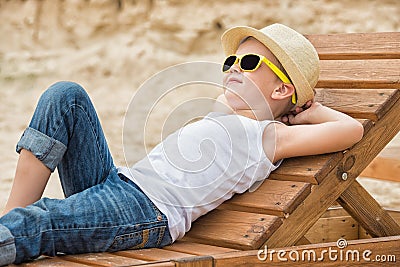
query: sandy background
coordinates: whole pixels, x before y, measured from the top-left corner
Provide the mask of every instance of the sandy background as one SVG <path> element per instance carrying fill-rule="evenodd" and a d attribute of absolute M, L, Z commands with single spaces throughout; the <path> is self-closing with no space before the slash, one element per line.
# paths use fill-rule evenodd
<path fill-rule="evenodd" d="M 400 0 L 341 0 L 299 1 L 277 0 L 262 1 L 200 0 L 181 1 L 165 0 L 131 1 L 94 0 L 90 1 L 78 0 L 26 0 L 0 1 L 0 126 L 0 210 L 4 206 L 10 190 L 17 160 L 15 145 L 29 121 L 38 98 L 45 88 L 58 80 L 73 80 L 83 85 L 89 93 L 97 109 L 116 164 L 125 164 L 122 146 L 122 127 L 124 115 L 133 93 L 146 79 L 167 67 L 175 64 L 197 60 L 220 62 L 223 58 L 219 39 L 224 30 L 235 25 L 247 25 L 259 28 L 275 22 L 283 23 L 305 34 L 320 33 L 400 31 Z M 385 206 L 399 208 L 400 184 L 363 179 L 362 184 Z M 165 114 L 174 103 L 197 94 L 214 97 L 218 94 L 218 90 L 206 88 L 199 91 L 176 95 L 166 102 L 160 113 Z M 45 196 L 63 197 L 56 177 L 51 177 Z M 154 126 L 148 130 L 146 144 L 150 147 L 155 144 L 159 137 L 158 127 Z M 155 122 L 161 118 L 156 116 Z"/>

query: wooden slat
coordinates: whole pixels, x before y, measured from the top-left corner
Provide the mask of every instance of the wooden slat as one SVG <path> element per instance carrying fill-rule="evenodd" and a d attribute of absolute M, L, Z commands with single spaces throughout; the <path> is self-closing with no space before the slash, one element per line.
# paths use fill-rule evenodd
<path fill-rule="evenodd" d="M 273 180 L 296 181 L 304 182 L 314 184 L 319 184 L 330 170 L 340 161 L 343 156 L 343 153 L 339 153 L 322 154 L 324 155 L 312 156 L 300 157 L 285 159 L 279 168 L 270 174 L 269 179 Z"/>
<path fill-rule="evenodd" d="M 211 255 L 229 252 L 237 251 L 238 250 L 222 247 L 208 245 L 190 242 L 181 241 L 177 241 L 173 244 L 165 247 L 162 249 L 168 250 L 185 253 L 202 256 L 203 255 Z"/>
<path fill-rule="evenodd" d="M 115 254 L 107 253 L 89 253 L 87 254 L 69 255 L 63 256 L 63 259 L 74 262 L 83 264 L 101 266 L 126 266 L 130 265 L 146 263 L 146 261 L 125 257 L 119 256 Z"/>
<path fill-rule="evenodd" d="M 174 262 L 170 261 L 166 261 L 162 262 L 157 262 L 151 263 L 147 263 L 143 265 L 138 265 L 138 266 L 155 267 L 176 267 L 176 264 Z M 122 266 L 125 267 L 127 266 Z"/>
<path fill-rule="evenodd" d="M 218 209 L 225 209 L 273 215 L 281 217 L 289 215 L 311 192 L 311 185 L 308 183 L 289 181 L 280 181 L 267 179 L 255 192 L 236 195 L 231 199 L 222 204 Z"/>
<path fill-rule="evenodd" d="M 145 260 L 158 261 L 170 261 L 174 263 L 174 266 L 181 266 L 179 267 L 191 266 L 195 267 L 210 266 L 212 265 L 212 256 L 193 256 L 193 253 L 184 253 L 168 249 L 162 249 L 150 248 L 152 249 L 147 249 L 124 251 L 117 252 L 114 254 L 122 255 L 128 257 L 132 257 Z M 161 262 L 157 264 L 162 264 Z"/>
<path fill-rule="evenodd" d="M 294 181 L 304 182 L 313 184 L 317 184 L 321 183 L 326 176 L 337 164 L 343 157 L 343 153 L 339 152 L 334 153 L 312 156 L 291 158 L 285 159 L 279 168 L 270 174 L 269 179 L 275 180 Z M 364 134 L 367 134 L 369 130 L 373 127 L 372 121 L 368 120 L 358 120 L 363 124 L 364 128 Z"/>
<path fill-rule="evenodd" d="M 304 245 L 311 244 L 311 243 L 304 235 L 300 240 L 296 242 L 296 245 Z"/>
<path fill-rule="evenodd" d="M 396 89 L 349 89 L 345 90 L 341 89 L 317 89 L 316 97 L 316 101 L 320 102 L 324 105 L 349 115 L 355 118 L 368 119 L 375 121 L 382 117 L 400 97 L 400 90 Z"/>
<path fill-rule="evenodd" d="M 360 175 L 360 176 L 373 178 L 387 180 L 391 181 L 400 182 L 400 142 L 395 141 L 387 146 L 379 154 Z M 400 138 L 399 136 L 395 138 Z"/>
<path fill-rule="evenodd" d="M 394 123 L 398 118 L 400 111 L 400 99 L 393 106 L 375 125 L 363 138 L 360 142 L 355 145 L 345 154 L 341 164 L 336 168 L 332 170 L 318 186 L 315 186 L 311 193 L 302 204 L 288 218 L 284 220 L 282 226 L 277 229 L 265 243 L 270 247 L 279 247 L 290 246 L 296 243 L 315 223 L 333 203 L 347 188 L 361 172 L 398 132 L 400 128 L 400 123 Z M 346 167 L 347 176 L 347 180 L 342 180 L 341 176 L 344 166 L 348 165 L 347 163 L 352 161 L 355 164 L 348 169 Z"/>
<path fill-rule="evenodd" d="M 332 208 L 330 208 L 325 212 L 321 218 L 326 218 L 342 216 L 350 216 L 346 210 L 342 207 L 340 206 L 336 206 Z M 396 222 L 400 222 L 400 210 L 390 208 L 386 208 L 386 209 L 389 213 L 393 219 L 395 219 Z"/>
<path fill-rule="evenodd" d="M 359 225 L 357 221 L 354 220 L 343 207 L 339 206 L 337 207 L 328 209 L 312 228 L 309 230 L 305 236 L 309 237 L 314 243 L 326 242 L 335 241 L 336 236 L 336 240 L 344 234 L 356 234 L 352 231 L 358 229 L 358 239 L 368 238 L 372 237 Z M 386 209 L 390 216 L 399 224 L 400 222 L 400 211 L 390 209 Z M 330 236 L 333 239 L 329 240 L 325 240 Z M 324 220 L 329 220 L 329 223 L 324 222 Z M 348 240 L 353 238 L 345 237 Z M 322 231 L 317 231 L 320 227 Z M 353 221 L 354 225 L 350 223 Z"/>
<path fill-rule="evenodd" d="M 113 253 L 113 254 L 125 257 L 128 257 L 145 261 L 160 261 L 177 259 L 187 257 L 192 257 L 193 255 L 188 253 L 184 253 L 166 250 L 162 249 L 154 248 L 148 248 L 150 249 L 129 250 L 121 251 Z"/>
<path fill-rule="evenodd" d="M 213 257 L 211 256 L 196 256 L 198 257 L 186 258 L 178 259 L 174 260 L 175 264 L 176 267 L 212 267 L 213 265 Z"/>
<path fill-rule="evenodd" d="M 389 214 L 395 221 L 396 223 L 400 225 L 400 212 L 399 210 L 385 209 Z M 372 238 L 370 234 L 361 226 L 359 226 L 359 239 L 368 238 Z"/>
<path fill-rule="evenodd" d="M 199 219 L 193 223 L 192 228 L 186 235 L 183 240 L 237 249 L 253 249 L 260 246 L 281 224 L 280 217 L 261 214 L 224 210 L 214 210 Z"/>
<path fill-rule="evenodd" d="M 349 214 L 358 221 L 363 228 L 374 237 L 378 237 L 396 235 L 400 235 L 400 227 L 393 219 L 357 181 L 354 181 L 341 195 L 338 201 Z"/>
<path fill-rule="evenodd" d="M 164 262 L 148 263 L 147 263 L 143 265 L 138 265 L 138 266 L 155 267 L 176 267 L 176 264 L 174 262 L 170 261 L 166 261 Z"/>
<path fill-rule="evenodd" d="M 174 262 L 170 261 L 157 261 L 159 262 L 148 263 L 137 265 L 132 265 L 132 266 L 149 267 L 176 267 L 176 264 Z M 120 266 L 123 267 L 127 267 L 125 266 Z"/>
<path fill-rule="evenodd" d="M 344 208 L 339 205 L 337 206 L 331 207 L 325 211 L 323 215 L 320 217 L 323 218 L 337 217 L 342 216 L 350 216 Z"/>
<path fill-rule="evenodd" d="M 365 239 L 372 238 L 367 232 L 365 229 L 360 226 L 359 227 L 359 239 Z"/>
<path fill-rule="evenodd" d="M 214 256 L 214 267 L 265 266 L 323 266 L 336 266 L 340 267 L 345 266 L 397 266 L 400 255 L 400 236 L 393 236 L 391 237 L 378 238 L 359 240 L 352 240 L 347 242 L 347 246 L 342 252 L 358 250 L 360 253 L 360 261 L 354 260 L 353 262 L 350 254 L 349 261 L 346 261 L 345 254 L 343 260 L 340 260 L 340 250 L 337 246 L 336 242 L 288 247 L 276 248 L 271 261 L 269 257 L 264 261 L 258 259 L 258 250 L 245 251 L 239 252 L 227 253 Z M 289 259 L 289 254 L 291 251 L 297 251 L 300 256 L 304 254 L 306 257 L 304 261 L 300 260 L 295 262 Z M 377 255 L 383 255 L 387 256 L 394 255 L 391 262 L 387 261 L 382 263 L 375 260 Z M 308 260 L 308 251 L 313 250 L 320 260 Z M 367 250 L 371 251 L 373 254 L 365 257 L 371 261 L 367 261 L 362 258 L 362 253 Z M 278 250 L 286 251 L 279 256 L 288 260 L 279 260 L 277 253 Z M 337 254 L 333 253 L 330 259 L 328 250 L 337 250 Z M 331 260 L 334 255 L 338 256 L 336 260 Z M 268 257 L 271 251 L 268 247 L 267 253 Z M 398 261 L 393 263 L 394 258 Z M 294 257 L 297 256 L 292 252 Z M 321 251 L 325 251 L 324 255 Z"/>
<path fill-rule="evenodd" d="M 400 182 L 400 158 L 389 158 L 381 157 L 377 156 L 369 165 L 359 176 L 366 177 L 380 179 L 388 181 Z"/>
<path fill-rule="evenodd" d="M 64 257 L 39 257 L 41 258 L 34 260 L 36 261 L 28 262 L 17 265 L 12 264 L 7 266 L 11 267 L 59 267 L 57 266 L 64 267 L 85 267 L 90 266 L 83 264 L 64 260 Z M 91 266 L 99 266 L 101 265 L 89 265 Z"/>
<path fill-rule="evenodd" d="M 342 59 L 383 59 L 400 58 L 400 32 L 384 32 L 382 33 L 362 33 L 328 34 L 321 34 L 305 35 L 315 47 L 321 60 Z"/>
<path fill-rule="evenodd" d="M 320 76 L 316 87 L 321 88 L 375 88 L 373 89 L 381 88 L 385 89 L 394 88 L 400 89 L 400 59 L 384 59 L 380 60 L 320 60 Z"/>
<path fill-rule="evenodd" d="M 332 242 L 336 241 L 340 238 L 344 238 L 347 240 L 351 240 L 358 239 L 359 230 L 359 226 L 358 222 L 349 215 L 343 216 L 324 218 L 320 218 L 310 229 L 306 234 L 305 237 L 309 239 L 312 244 L 321 243 Z"/>
<path fill-rule="evenodd" d="M 400 210 L 393 210 L 389 209 L 386 211 L 388 211 L 390 215 L 396 222 L 400 224 Z"/>

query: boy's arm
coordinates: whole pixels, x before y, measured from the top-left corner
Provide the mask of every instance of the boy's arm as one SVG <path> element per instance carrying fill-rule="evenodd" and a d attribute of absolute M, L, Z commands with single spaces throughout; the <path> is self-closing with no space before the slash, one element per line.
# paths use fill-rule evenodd
<path fill-rule="evenodd" d="M 321 154 L 343 150 L 358 142 L 363 137 L 363 126 L 356 120 L 347 115 L 324 106 L 319 103 L 315 102 L 307 109 L 295 115 L 288 115 L 285 119 L 291 126 L 275 123 L 270 125 L 265 129 L 263 137 L 263 147 L 268 157 L 274 162 L 286 158 L 309 155 Z M 271 138 L 275 139 L 276 142 L 271 142 Z M 271 152 L 275 150 L 275 153 Z"/>

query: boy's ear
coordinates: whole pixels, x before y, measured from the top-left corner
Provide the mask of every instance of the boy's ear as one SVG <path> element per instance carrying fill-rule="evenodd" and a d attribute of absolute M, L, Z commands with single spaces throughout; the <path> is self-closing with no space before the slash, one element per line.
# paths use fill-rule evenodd
<path fill-rule="evenodd" d="M 271 98 L 275 100 L 281 100 L 292 96 L 293 93 L 295 93 L 295 89 L 293 84 L 291 84 L 281 83 L 279 86 L 274 89 L 271 95 Z"/>

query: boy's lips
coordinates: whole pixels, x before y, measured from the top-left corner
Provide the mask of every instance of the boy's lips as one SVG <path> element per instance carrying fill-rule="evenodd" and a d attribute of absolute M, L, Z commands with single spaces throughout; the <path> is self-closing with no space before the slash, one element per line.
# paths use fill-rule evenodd
<path fill-rule="evenodd" d="M 231 76 L 227 78 L 226 83 L 227 84 L 234 82 L 241 83 L 243 82 L 241 78 L 236 76 L 231 75 Z"/>

